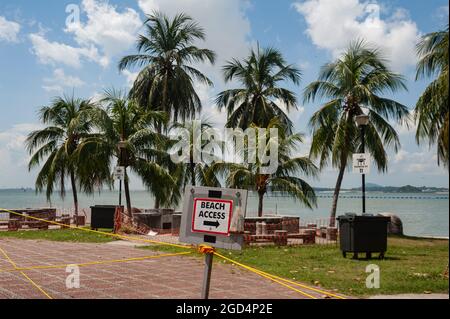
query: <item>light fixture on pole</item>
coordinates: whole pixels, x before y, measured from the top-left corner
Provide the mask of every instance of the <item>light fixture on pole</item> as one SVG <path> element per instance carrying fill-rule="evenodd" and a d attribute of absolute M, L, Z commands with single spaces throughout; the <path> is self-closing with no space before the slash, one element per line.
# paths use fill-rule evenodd
<path fill-rule="evenodd" d="M 362 114 L 355 117 L 355 120 L 357 124 L 361 131 L 361 146 L 360 153 L 364 154 L 365 152 L 365 129 L 369 122 L 369 116 L 364 114 Z M 362 174 L 362 213 L 365 214 L 366 212 L 365 188 L 365 174 Z"/>

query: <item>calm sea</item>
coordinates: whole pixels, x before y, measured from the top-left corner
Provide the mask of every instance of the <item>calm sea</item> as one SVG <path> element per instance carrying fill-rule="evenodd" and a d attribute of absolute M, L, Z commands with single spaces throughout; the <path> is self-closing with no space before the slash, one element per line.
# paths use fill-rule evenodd
<path fill-rule="evenodd" d="M 407 194 L 389 193 L 367 192 L 367 213 L 391 212 L 397 214 L 403 221 L 405 234 L 415 236 L 449 236 L 449 201 L 448 194 Z M 266 197 L 264 204 L 264 212 L 299 216 L 303 222 L 316 222 L 328 217 L 332 199 L 330 193 L 319 192 L 318 207 L 313 210 L 309 210 L 288 197 Z M 36 195 L 34 191 L 8 190 L 0 190 L 0 208 L 14 209 L 38 207 L 49 207 L 44 194 Z M 118 203 L 118 191 L 105 191 L 100 194 L 89 196 L 79 194 L 80 207 L 87 208 L 93 205 L 114 205 Z M 361 209 L 360 193 L 342 192 L 338 207 L 338 215 L 348 212 L 360 213 Z M 131 195 L 133 207 L 148 208 L 153 207 L 153 199 L 146 191 L 133 191 Z M 52 199 L 51 206 L 62 209 L 70 209 L 72 205 L 72 198 L 68 192 L 66 199 L 62 201 L 57 195 Z M 255 215 L 257 210 L 257 197 L 249 195 L 247 215 Z"/>

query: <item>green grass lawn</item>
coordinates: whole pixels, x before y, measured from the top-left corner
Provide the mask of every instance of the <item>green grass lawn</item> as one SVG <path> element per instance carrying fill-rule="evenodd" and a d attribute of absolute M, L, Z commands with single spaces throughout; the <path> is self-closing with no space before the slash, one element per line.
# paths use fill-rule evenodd
<path fill-rule="evenodd" d="M 76 242 L 99 243 L 104 243 L 116 240 L 115 238 L 106 235 L 74 229 L 64 229 L 60 230 L 59 229 L 55 230 L 43 230 L 9 231 L 0 231 L 0 238 L 7 238 L 30 239 L 37 240 L 37 239 L 53 241 L 66 242 Z M 107 232 L 111 232 L 111 230 L 100 229 L 100 231 Z"/>
<path fill-rule="evenodd" d="M 388 251 L 384 260 L 353 260 L 349 255 L 345 260 L 337 246 L 323 246 L 271 247 L 249 248 L 242 251 L 231 251 L 219 250 L 219 252 L 235 260 L 275 275 L 309 284 L 317 284 L 324 288 L 338 291 L 340 293 L 362 297 L 381 294 L 420 293 L 428 292 L 435 293 L 448 293 L 448 279 L 442 275 L 448 263 L 449 253 L 448 240 L 415 239 L 405 237 L 401 238 L 391 237 L 388 244 Z M 380 289 L 367 289 L 365 282 L 368 275 L 365 270 L 369 264 L 377 264 L 380 268 Z M 181 251 L 177 248 L 162 246 L 147 247 L 147 249 L 170 251 Z"/>

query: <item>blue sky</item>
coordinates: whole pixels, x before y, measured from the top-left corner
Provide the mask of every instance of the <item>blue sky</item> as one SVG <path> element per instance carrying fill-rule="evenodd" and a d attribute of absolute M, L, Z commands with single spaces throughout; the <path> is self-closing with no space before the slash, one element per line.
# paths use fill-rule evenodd
<path fill-rule="evenodd" d="M 39 1 L 5 0 L 0 3 L 0 187 L 33 187 L 36 171 L 27 172 L 26 163 L 28 158 L 23 145 L 24 138 L 30 131 L 39 127 L 36 112 L 40 106 L 48 104 L 52 97 L 65 93 L 85 97 L 99 96 L 106 87 L 128 89 L 136 70 L 120 74 L 116 64 L 120 57 L 133 51 L 135 39 L 141 28 L 145 12 L 156 9 L 172 14 L 181 10 L 191 15 L 207 30 L 207 41 L 198 45 L 214 49 L 220 55 L 216 66 L 198 66 L 215 81 L 215 88 L 197 87 L 203 101 L 205 115 L 213 118 L 220 127 L 225 117 L 214 108 L 213 98 L 218 91 L 231 86 L 223 83 L 219 66 L 232 57 L 244 57 L 250 47 L 258 43 L 262 46 L 272 46 L 281 50 L 289 63 L 295 64 L 302 69 L 303 77 L 300 87 L 285 84 L 300 96 L 303 88 L 317 77 L 320 66 L 338 56 L 344 47 L 355 37 L 364 38 L 381 47 L 392 62 L 390 67 L 407 77 L 409 91 L 396 94 L 395 98 L 411 108 L 429 81 L 414 82 L 414 66 L 416 61 L 414 45 L 420 35 L 443 28 L 448 20 L 448 1 L 440 0 L 425 1 L 421 0 L 364 1 L 358 0 L 283 0 L 279 1 L 259 0 L 136 0 L 117 1 L 88 0 L 76 1 L 46 0 Z M 374 171 L 367 177 L 367 181 L 386 185 L 423 185 L 448 186 L 448 171 L 437 167 L 434 148 L 430 150 L 426 145 L 418 147 L 414 140 L 414 130 L 398 127 L 403 148 L 396 154 L 389 152 L 390 165 L 388 174 L 379 174 Z M 290 114 L 298 130 L 309 135 L 307 124 L 309 118 L 320 104 L 299 104 L 299 110 Z M 318 180 L 311 182 L 317 186 L 334 186 L 336 171 L 328 167 Z M 67 25 L 66 21 L 74 11 L 65 12 L 68 6 L 79 9 L 80 23 Z M 357 186 L 360 177 L 347 172 L 343 186 Z M 306 153 L 309 138 L 300 152 Z M 136 181 L 134 188 L 141 188 Z"/>

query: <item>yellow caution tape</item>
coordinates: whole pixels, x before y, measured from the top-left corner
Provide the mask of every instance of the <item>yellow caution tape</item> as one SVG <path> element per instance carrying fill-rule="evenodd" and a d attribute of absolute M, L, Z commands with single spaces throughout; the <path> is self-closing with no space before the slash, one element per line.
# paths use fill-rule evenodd
<path fill-rule="evenodd" d="M 281 281 L 297 286 L 326 295 L 340 299 L 346 299 L 345 297 L 334 294 L 326 291 L 305 285 L 282 278 L 275 275 L 270 274 L 249 266 L 243 264 L 231 259 L 216 252 L 215 251 L 215 255 L 227 261 L 250 271 L 258 274 L 264 277 L 270 277 L 270 279 L 274 281 L 277 280 Z M 298 291 L 294 288 L 289 286 L 290 289 Z"/>
<path fill-rule="evenodd" d="M 197 250 L 201 253 L 212 253 L 223 259 L 268 279 L 299 293 L 312 299 L 317 299 L 317 298 L 307 293 L 288 285 L 287 283 L 326 295 L 340 299 L 346 299 L 345 297 L 302 284 L 285 279 L 262 271 L 235 261 L 216 252 L 214 248 L 206 245 L 200 245 Z M 49 223 L 67 228 L 76 229 L 122 239 L 170 246 L 187 249 L 193 249 L 193 246 L 188 246 L 169 243 L 122 235 L 109 233 L 105 232 L 68 225 L 31 216 L 29 216 L 5 209 L 0 209 L 0 211 L 4 211 L 20 216 Z M 25 270 L 34 269 L 42 269 L 68 267 L 66 265 L 57 265 L 53 266 L 41 266 L 31 267 Z M 93 263 L 81 264 L 77 264 L 79 266 L 106 263 L 108 262 L 91 262 Z M 15 270 L 21 271 L 15 265 Z M 120 261 L 108 261 L 111 262 L 122 262 Z M 40 288 L 36 284 L 32 283 L 37 287 Z M 180 253 L 184 255 L 189 253 Z M 179 254 L 170 254 L 174 256 Z M 140 258 L 146 258 L 145 256 Z M 24 276 L 28 277 L 23 273 Z"/>
<path fill-rule="evenodd" d="M 56 222 L 57 221 L 51 221 L 31 216 L 29 216 L 12 211 L 5 209 L 0 208 L 0 211 L 6 212 L 31 219 L 32 219 L 67 228 L 76 229 L 89 232 L 100 234 L 112 237 L 134 241 L 138 241 L 148 243 L 164 245 L 170 246 L 187 249 L 193 249 L 193 247 L 189 246 L 169 243 L 145 239 L 143 238 L 127 236 L 118 234 L 114 234 L 95 230 L 68 225 Z"/>
<path fill-rule="evenodd" d="M 49 294 L 38 285 L 28 276 L 22 271 L 19 272 L 36 288 L 44 295 L 49 299 L 53 299 Z M 19 269 L 19 268 L 3 249 L 0 246 L 0 251 L 11 264 L 15 269 Z"/>
<path fill-rule="evenodd" d="M 78 263 L 54 265 L 31 266 L 29 267 L 20 267 L 12 269 L 0 269 L 0 273 L 5 272 L 9 272 L 20 271 L 50 269 L 65 268 L 68 266 L 74 266 L 83 267 L 95 265 L 115 263 L 129 262 L 140 261 L 159 258 L 177 256 L 190 254 L 193 252 L 184 252 L 180 253 L 164 254 L 140 257 L 136 257 L 132 258 L 101 261 L 95 261 L 83 263 Z"/>

